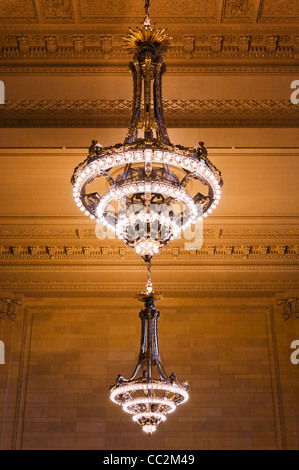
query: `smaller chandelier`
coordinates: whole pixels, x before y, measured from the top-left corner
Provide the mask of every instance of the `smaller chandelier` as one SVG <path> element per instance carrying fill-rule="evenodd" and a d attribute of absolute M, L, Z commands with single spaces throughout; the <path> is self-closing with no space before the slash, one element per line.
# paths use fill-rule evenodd
<path fill-rule="evenodd" d="M 113 402 L 121 406 L 124 411 L 132 415 L 133 421 L 139 424 L 144 432 L 149 436 L 156 430 L 160 423 L 166 420 L 167 415 L 175 411 L 176 407 L 184 403 L 188 400 L 189 396 L 188 392 L 189 386 L 188 382 L 179 382 L 173 372 L 169 377 L 166 373 L 162 363 L 159 351 L 158 334 L 158 321 L 160 313 L 155 307 L 155 302 L 162 298 L 161 294 L 154 292 L 152 288 L 151 275 L 151 264 L 149 258 L 148 263 L 149 277 L 145 292 L 142 292 L 136 297 L 145 304 L 145 308 L 141 310 L 139 315 L 141 320 L 141 344 L 138 362 L 130 379 L 126 380 L 123 376 L 119 375 L 116 381 L 110 388 L 110 397 Z"/>

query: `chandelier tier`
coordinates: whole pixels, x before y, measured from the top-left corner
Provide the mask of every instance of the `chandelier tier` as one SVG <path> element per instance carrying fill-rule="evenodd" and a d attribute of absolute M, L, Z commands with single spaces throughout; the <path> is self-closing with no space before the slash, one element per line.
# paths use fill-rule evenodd
<path fill-rule="evenodd" d="M 173 412 L 177 406 L 186 402 L 189 396 L 188 392 L 189 388 L 188 382 L 179 382 L 173 372 L 169 377 L 166 373 L 162 363 L 159 351 L 158 332 L 158 321 L 160 313 L 155 307 L 155 301 L 159 300 L 163 297 L 152 290 L 152 284 L 150 274 L 150 259 L 149 262 L 149 277 L 145 293 L 143 291 L 136 297 L 145 304 L 145 308 L 141 310 L 139 315 L 141 320 L 141 344 L 138 362 L 130 379 L 126 380 L 123 376 L 119 375 L 115 383 L 110 388 L 110 397 L 113 402 L 122 406 L 123 410 L 132 415 L 133 421 L 139 424 L 144 432 L 149 436 L 156 430 L 160 423 L 164 422 L 168 414 Z"/>
<path fill-rule="evenodd" d="M 188 227 L 202 217 L 207 217 L 219 204 L 223 182 L 221 174 L 208 158 L 208 153 L 202 141 L 193 149 L 170 143 L 163 115 L 162 86 L 162 77 L 166 69 L 163 60 L 163 55 L 169 46 L 171 38 L 167 35 L 164 29 L 152 29 L 149 16 L 149 0 L 145 4 L 146 14 L 142 27 L 135 30 L 129 29 L 129 33 L 124 39 L 124 48 L 135 55 L 129 67 L 133 77 L 134 89 L 131 121 L 124 143 L 103 148 L 95 138 L 90 147 L 87 159 L 77 166 L 71 180 L 74 187 L 73 194 L 76 203 L 82 212 L 114 232 L 145 259 L 150 258 L 172 239 L 176 238 Z M 106 192 L 97 190 L 96 186 L 100 178 L 106 180 L 107 188 Z M 138 135 L 143 131 L 143 136 Z"/>

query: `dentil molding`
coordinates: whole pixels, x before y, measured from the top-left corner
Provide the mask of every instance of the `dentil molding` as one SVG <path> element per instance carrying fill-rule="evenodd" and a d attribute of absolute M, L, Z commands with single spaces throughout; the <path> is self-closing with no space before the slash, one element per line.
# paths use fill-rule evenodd
<path fill-rule="evenodd" d="M 219 281 L 169 282 L 159 282 L 159 290 L 166 292 L 186 292 L 201 293 L 206 291 L 223 292 L 236 291 L 249 292 L 279 292 L 298 291 L 299 287 L 299 281 L 277 281 Z M 69 292 L 137 292 L 140 290 L 140 283 L 132 282 L 120 282 L 80 281 L 43 281 L 0 281 L 0 291 L 26 292 L 45 291 L 58 292 L 62 291 Z"/>
<path fill-rule="evenodd" d="M 4 245 L 0 246 L 0 262 L 19 260 L 38 260 L 79 259 L 89 260 L 94 259 L 128 259 L 137 258 L 134 250 L 125 246 L 116 247 L 107 245 L 77 245 L 70 244 L 66 245 Z M 161 250 L 160 259 L 167 259 L 171 258 L 182 259 L 217 259 L 221 258 L 228 259 L 251 259 L 268 260 L 275 259 L 288 261 L 299 259 L 299 245 L 279 245 L 204 245 L 201 249 L 189 250 L 177 246 L 164 248 Z"/>

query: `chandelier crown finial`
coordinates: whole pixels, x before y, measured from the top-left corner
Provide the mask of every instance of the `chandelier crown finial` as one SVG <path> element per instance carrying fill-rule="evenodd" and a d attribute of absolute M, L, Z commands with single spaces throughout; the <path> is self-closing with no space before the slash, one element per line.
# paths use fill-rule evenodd
<path fill-rule="evenodd" d="M 149 12 L 150 6 L 150 0 L 146 0 L 145 3 L 145 18 L 143 24 L 146 29 L 151 29 L 151 21 Z"/>
<path fill-rule="evenodd" d="M 154 46 L 156 52 L 161 54 L 166 52 L 170 45 L 172 37 L 167 34 L 165 29 L 160 28 L 156 28 L 152 29 L 147 27 L 143 24 L 141 28 L 138 26 L 135 30 L 129 27 L 127 35 L 122 37 L 123 41 L 123 48 L 129 52 L 135 54 L 139 52 L 145 45 L 150 45 Z"/>

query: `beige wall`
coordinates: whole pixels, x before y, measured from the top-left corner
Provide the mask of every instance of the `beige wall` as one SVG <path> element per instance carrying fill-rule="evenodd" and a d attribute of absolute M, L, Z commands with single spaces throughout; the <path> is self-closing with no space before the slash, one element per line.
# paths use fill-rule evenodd
<path fill-rule="evenodd" d="M 118 407 L 109 401 L 109 386 L 119 373 L 126 376 L 132 372 L 138 353 L 140 328 L 138 314 L 141 304 L 127 297 L 116 299 L 105 297 L 73 300 L 62 298 L 58 300 L 32 299 L 26 303 L 15 324 L 7 320 L 4 324 L 4 338 L 7 343 L 7 365 L 1 367 L 1 413 L 4 419 L 2 434 L 2 448 L 45 449 L 298 449 L 298 396 L 299 378 L 296 367 L 290 363 L 290 343 L 299 334 L 295 321 L 283 322 L 274 298 L 242 298 L 232 296 L 218 299 L 167 298 L 160 303 L 160 342 L 162 359 L 168 372 L 174 372 L 183 380 L 189 380 L 191 387 L 189 402 L 176 410 L 150 439 L 144 436 L 140 428 Z"/>

